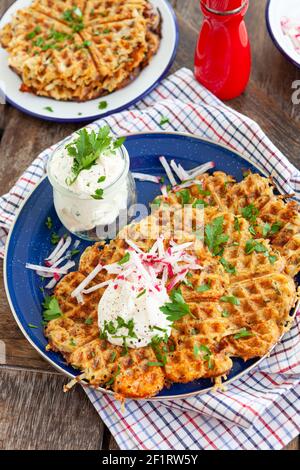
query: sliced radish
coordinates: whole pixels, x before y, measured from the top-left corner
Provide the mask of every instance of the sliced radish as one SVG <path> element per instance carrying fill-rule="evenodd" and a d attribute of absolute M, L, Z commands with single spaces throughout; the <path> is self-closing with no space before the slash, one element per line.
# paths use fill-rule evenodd
<path fill-rule="evenodd" d="M 170 182 L 172 186 L 175 186 L 177 183 L 175 179 L 172 171 L 171 168 L 166 159 L 164 156 L 160 156 L 162 157 L 159 157 L 160 162 L 164 168 Z"/>
<path fill-rule="evenodd" d="M 133 172 L 132 175 L 134 178 L 140 181 L 152 182 L 157 184 L 160 183 L 160 179 L 159 177 L 148 174 L 139 173 Z"/>
<path fill-rule="evenodd" d="M 71 294 L 72 297 L 78 297 L 85 288 L 97 275 L 103 268 L 103 266 L 99 263 L 93 270 L 74 290 Z"/>

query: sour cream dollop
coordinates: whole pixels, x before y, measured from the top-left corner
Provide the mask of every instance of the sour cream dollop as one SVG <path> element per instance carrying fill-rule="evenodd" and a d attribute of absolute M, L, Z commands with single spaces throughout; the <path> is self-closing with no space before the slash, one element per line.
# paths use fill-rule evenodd
<path fill-rule="evenodd" d="M 127 346 L 134 348 L 146 347 L 154 336 L 164 337 L 166 335 L 169 337 L 171 333 L 171 324 L 164 313 L 160 309 L 169 299 L 166 289 L 162 285 L 159 295 L 142 288 L 135 283 L 125 280 L 115 283 L 111 283 L 106 289 L 99 303 L 98 310 L 98 323 L 101 331 L 106 331 L 108 341 L 114 345 L 123 346 L 125 337 Z M 136 337 L 129 336 L 128 328 L 124 327 L 118 328 L 118 317 L 122 319 L 127 325 L 133 319 L 133 331 Z M 105 326 L 109 323 L 118 329 L 111 334 Z"/>
<path fill-rule="evenodd" d="M 91 230 L 99 226 L 111 225 L 117 218 L 122 211 L 127 209 L 129 195 L 128 186 L 128 176 L 129 158 L 126 149 L 123 147 L 119 148 L 114 151 L 107 151 L 101 154 L 93 166 L 89 169 L 82 170 L 75 181 L 71 184 L 68 183 L 75 177 L 72 171 L 73 162 L 73 158 L 68 154 L 68 150 L 65 145 L 58 149 L 52 156 L 48 165 L 48 175 L 51 183 L 54 189 L 54 203 L 58 216 L 69 231 L 76 233 Z M 102 199 L 97 199 L 93 197 L 99 189 L 103 191 Z"/>

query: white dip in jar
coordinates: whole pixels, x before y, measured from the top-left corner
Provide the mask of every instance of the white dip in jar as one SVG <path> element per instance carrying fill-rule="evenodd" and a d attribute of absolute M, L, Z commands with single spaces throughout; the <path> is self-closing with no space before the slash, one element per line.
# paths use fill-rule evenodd
<path fill-rule="evenodd" d="M 136 198 L 134 181 L 129 170 L 129 157 L 126 148 L 121 144 L 123 140 L 113 138 L 107 131 L 103 132 L 104 128 L 94 131 L 83 129 L 54 151 L 49 160 L 47 170 L 49 180 L 53 187 L 54 204 L 58 217 L 66 228 L 77 236 L 90 240 L 96 240 L 100 239 L 101 228 L 117 223 L 120 213 L 127 210 L 134 203 Z"/>

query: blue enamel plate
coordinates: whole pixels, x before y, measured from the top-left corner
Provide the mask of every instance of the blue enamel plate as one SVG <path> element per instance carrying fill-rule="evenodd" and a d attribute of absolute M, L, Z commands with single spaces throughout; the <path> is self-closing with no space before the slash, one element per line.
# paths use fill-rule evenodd
<path fill-rule="evenodd" d="M 62 356 L 58 353 L 46 351 L 47 341 L 43 333 L 41 310 L 41 304 L 43 300 L 41 289 L 43 282 L 36 273 L 25 268 L 26 262 L 42 265 L 44 260 L 53 249 L 50 239 L 51 233 L 45 225 L 45 221 L 49 215 L 53 221 L 53 230 L 61 235 L 66 233 L 56 214 L 53 203 L 52 188 L 47 178 L 44 178 L 35 188 L 23 204 L 8 237 L 4 267 L 5 288 L 13 315 L 26 338 L 39 353 L 57 369 L 72 378 L 78 375 L 78 371 L 67 365 Z M 168 133 L 142 133 L 129 136 L 126 141 L 126 146 L 131 158 L 131 170 L 161 176 L 165 176 L 164 172 L 158 158 L 161 154 L 169 158 L 173 158 L 185 168 L 190 169 L 198 165 L 213 160 L 216 164 L 216 169 L 233 175 L 239 182 L 245 170 L 261 173 L 259 169 L 239 155 L 228 148 L 209 141 L 186 134 Z M 151 400 L 159 399 L 180 398 L 206 392 L 212 388 L 212 382 L 208 379 L 202 379 L 186 384 L 174 384 L 169 388 L 162 390 L 159 395 Z M 137 182 L 138 202 L 146 204 L 150 203 L 160 191 L 158 184 L 146 182 Z M 229 382 L 245 373 L 258 364 L 262 359 L 255 359 L 244 362 L 240 359 L 234 359 L 234 365 L 228 377 Z M 81 240 L 79 249 L 81 253 L 90 243 Z M 106 393 L 113 393 L 106 390 L 100 389 Z M 80 255 L 78 253 L 76 261 L 78 262 Z M 34 324 L 37 328 L 29 327 Z"/>

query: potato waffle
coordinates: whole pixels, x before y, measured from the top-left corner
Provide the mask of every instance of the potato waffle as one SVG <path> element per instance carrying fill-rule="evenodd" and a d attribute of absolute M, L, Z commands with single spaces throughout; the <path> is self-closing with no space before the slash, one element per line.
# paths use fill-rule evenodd
<path fill-rule="evenodd" d="M 165 196 L 159 196 L 160 206 L 148 217 L 123 229 L 116 239 L 107 244 L 99 243 L 87 248 L 81 257 L 79 271 L 65 276 L 57 286 L 54 293 L 63 313 L 62 317 L 48 322 L 45 333 L 49 340 L 48 347 L 63 354 L 68 363 L 84 372 L 84 378 L 93 386 L 110 388 L 120 397 L 144 398 L 156 395 L 164 386 L 174 382 L 187 382 L 202 378 L 220 379 L 229 373 L 233 365 L 233 357 L 240 357 L 245 360 L 266 355 L 287 329 L 291 321 L 290 313 L 297 300 L 297 290 L 293 277 L 299 270 L 300 228 L 298 208 L 295 202 L 286 200 L 281 196 L 276 195 L 271 181 L 256 174 L 250 174 L 237 184 L 232 177 L 220 172 L 198 176 L 199 183 L 189 187 L 190 205 L 200 199 L 204 201 L 203 236 L 199 235 L 198 217 L 200 208 L 194 207 L 183 216 L 180 189 L 171 191 Z M 192 241 L 193 245 L 186 250 L 189 255 L 195 255 L 201 266 L 200 270 L 191 272 L 189 277 L 177 283 L 190 313 L 175 321 L 169 338 L 146 347 L 124 351 L 122 347 L 114 345 L 102 337 L 97 324 L 98 304 L 104 292 L 105 287 L 84 296 L 84 304 L 79 304 L 71 295 L 72 291 L 101 261 L 102 265 L 115 263 L 122 259 L 128 248 L 125 238 L 130 239 L 144 252 L 148 252 L 158 238 L 156 228 L 161 228 L 165 236 L 163 242 L 166 250 L 171 240 Z M 218 222 L 224 238 L 216 253 L 207 236 Z M 186 230 L 180 230 L 168 238 L 169 231 L 180 217 L 191 222 Z M 91 281 L 90 286 L 115 277 L 103 270 Z M 157 362 L 163 355 L 165 363 L 160 366 Z M 172 214 L 166 219 L 166 211 Z M 173 278 L 169 272 L 168 281 Z"/>
<path fill-rule="evenodd" d="M 149 62 L 158 49 L 161 35 L 161 19 L 159 14 L 147 0 L 116 0 L 112 1 L 100 0 L 34 0 L 31 6 L 17 12 L 11 22 L 0 31 L 0 44 L 8 53 L 9 66 L 22 78 L 21 90 L 62 101 L 85 101 L 106 95 L 130 83 Z"/>

